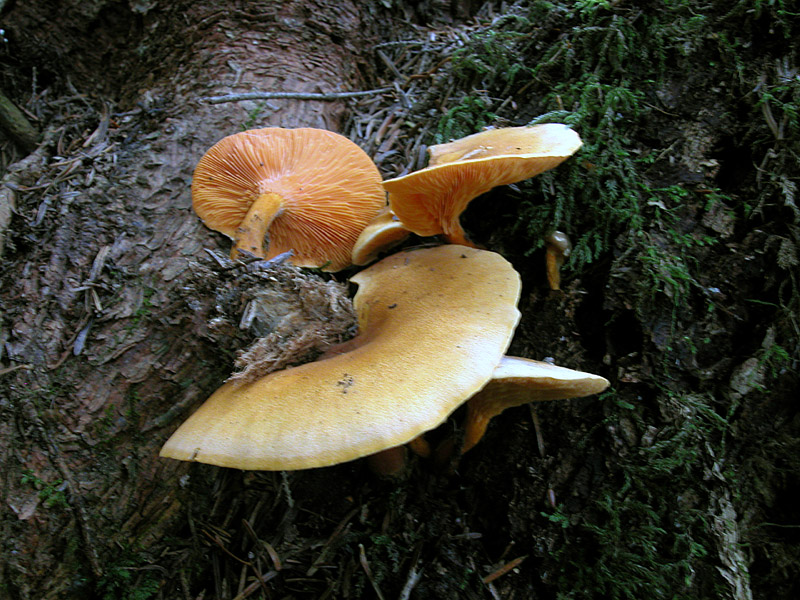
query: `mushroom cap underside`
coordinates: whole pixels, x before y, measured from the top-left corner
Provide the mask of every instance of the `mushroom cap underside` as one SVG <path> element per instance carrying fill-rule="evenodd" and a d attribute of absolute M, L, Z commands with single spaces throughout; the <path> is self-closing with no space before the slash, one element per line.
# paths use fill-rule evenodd
<path fill-rule="evenodd" d="M 520 315 L 515 306 L 520 292 L 520 278 L 508 262 L 496 253 L 453 245 L 395 253 L 352 278 L 360 286 L 353 302 L 359 318 L 359 333 L 349 352 L 270 374 L 251 384 L 226 383 L 177 430 L 162 449 L 161 456 L 237 468 L 269 470 L 313 468 L 348 461 L 408 442 L 418 435 L 439 425 L 449 414 L 486 384 L 509 344 Z"/>
<path fill-rule="evenodd" d="M 491 419 L 509 408 L 532 402 L 582 397 L 601 392 L 610 384 L 604 377 L 542 362 L 518 357 L 504 356 L 494 371 L 492 377 L 485 387 L 468 401 L 462 452 L 467 452 L 480 441 Z"/>
<path fill-rule="evenodd" d="M 264 194 L 273 193 L 281 197 L 281 207 L 270 227 L 268 258 L 292 249 L 294 253 L 293 263 L 299 266 L 319 266 L 329 260 L 349 265 L 349 254 L 359 234 L 386 203 L 379 171 L 369 156 L 358 146 L 342 135 L 314 128 L 266 128 L 241 132 L 222 139 L 206 152 L 195 169 L 192 185 L 193 208 L 207 226 L 233 238 L 255 199 Z"/>
<path fill-rule="evenodd" d="M 430 236 L 444 233 L 449 235 L 457 225 L 459 217 L 471 200 L 497 186 L 506 185 L 530 178 L 555 167 L 577 151 L 582 143 L 577 133 L 561 123 L 529 127 L 491 130 L 431 148 L 431 166 L 398 178 L 384 181 L 383 185 L 388 193 L 391 209 L 408 229 L 421 236 Z M 501 143 L 485 139 L 488 135 L 495 139 L 511 130 L 513 134 L 511 141 Z M 520 140 L 521 136 L 532 137 L 533 141 L 526 145 Z M 530 136 L 531 131 L 541 134 Z"/>
<path fill-rule="evenodd" d="M 544 401 L 582 397 L 602 392 L 610 384 L 604 377 L 543 362 L 519 357 L 504 356 L 494 371 L 491 379 L 481 393 L 504 398 L 505 408 L 534 401 Z"/>

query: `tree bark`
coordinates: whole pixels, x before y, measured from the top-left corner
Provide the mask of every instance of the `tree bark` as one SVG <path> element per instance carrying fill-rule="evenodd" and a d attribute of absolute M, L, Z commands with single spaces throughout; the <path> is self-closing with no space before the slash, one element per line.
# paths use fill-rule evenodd
<path fill-rule="evenodd" d="M 316 0 L 280 2 L 212 3 L 69 3 L 65 6 L 18 3 L 7 13 L 4 26 L 21 48 L 37 52 L 44 65 L 39 74 L 65 68 L 64 79 L 51 83 L 53 89 L 70 85 L 76 93 L 52 119 L 60 134 L 42 148 L 47 164 L 20 174 L 16 213 L 7 238 L 0 296 L 3 310 L 0 338 L 0 381 L 3 562 L 0 585 L 6 598 L 83 598 L 115 590 L 116 580 L 131 575 L 121 557 L 136 553 L 160 554 L 162 540 L 185 524 L 186 497 L 180 494 L 191 465 L 157 458 L 159 448 L 180 421 L 230 373 L 231 362 L 205 334 L 213 295 L 190 297 L 197 283 L 193 264 L 206 260 L 205 248 L 227 249 L 228 241 L 204 228 L 191 210 L 190 183 L 194 164 L 215 141 L 242 128 L 271 126 L 340 129 L 347 110 L 346 101 L 275 100 L 208 105 L 199 97 L 245 91 L 338 92 L 358 90 L 361 85 L 359 49 L 369 42 L 370 29 L 361 16 L 372 4 Z M 69 110 L 79 113 L 80 128 L 70 122 Z M 57 10 L 63 19 L 49 21 L 47 12 Z"/>

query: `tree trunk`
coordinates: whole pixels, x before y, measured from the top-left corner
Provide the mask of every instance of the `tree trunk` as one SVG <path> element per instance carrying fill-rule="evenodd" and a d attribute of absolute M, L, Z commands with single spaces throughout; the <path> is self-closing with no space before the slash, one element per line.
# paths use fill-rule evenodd
<path fill-rule="evenodd" d="M 421 0 L 417 2 L 305 0 L 269 1 L 48 0 L 1 2 L 0 86 L 42 136 L 36 152 L 0 135 L 0 246 L 4 259 L 0 273 L 0 598 L 242 599 L 247 598 L 622 598 L 641 597 L 796 598 L 800 419 L 797 411 L 800 214 L 796 203 L 800 84 L 796 62 L 800 26 L 784 3 L 663 2 L 644 10 L 628 2 Z M 203 227 L 191 209 L 189 185 L 196 162 L 215 141 L 247 127 L 314 126 L 347 133 L 390 178 L 425 164 L 425 146 L 492 127 L 543 121 L 567 121 L 585 140 L 578 154 L 544 176 L 476 198 L 461 220 L 472 241 L 505 256 L 522 276 L 521 320 L 508 353 L 602 374 L 613 384 L 599 397 L 511 408 L 494 419 L 480 444 L 448 469 L 409 453 L 410 474 L 389 482 L 372 476 L 362 461 L 295 472 L 247 472 L 157 458 L 158 450 L 179 424 L 230 375 L 239 338 L 239 272 L 213 261 L 205 249 L 227 254 L 231 241 Z M 355 100 L 257 100 L 212 105 L 205 97 L 252 91 L 326 93 L 388 87 L 390 92 Z M 557 292 L 546 285 L 543 240 L 556 229 L 566 231 L 574 244 Z M 458 412 L 426 440 L 451 442 L 462 421 Z"/>
<path fill-rule="evenodd" d="M 360 88 L 358 50 L 369 42 L 370 28 L 362 19 L 363 3 L 314 1 L 223 3 L 130 3 L 17 3 L 3 24 L 24 48 L 39 52 L 46 66 L 38 75 L 45 80 L 62 67 L 75 93 L 64 100 L 62 115 L 50 115 L 60 126 L 41 151 L 48 157 L 20 173 L 3 274 L 2 358 L 9 366 L 2 372 L 2 474 L 3 518 L 3 596 L 18 598 L 60 598 L 113 591 L 117 582 L 131 580 L 132 556 L 150 552 L 186 518 L 181 494 L 192 465 L 158 458 L 158 449 L 176 425 L 226 377 L 230 362 L 204 334 L 212 296 L 187 298 L 187 289 L 194 285 L 192 263 L 207 259 L 203 248 L 226 248 L 228 242 L 202 226 L 191 210 L 190 183 L 194 166 L 205 151 L 221 137 L 254 126 L 341 128 L 347 107 L 344 101 L 275 100 L 209 105 L 201 97 L 232 91 L 340 92 Z"/>

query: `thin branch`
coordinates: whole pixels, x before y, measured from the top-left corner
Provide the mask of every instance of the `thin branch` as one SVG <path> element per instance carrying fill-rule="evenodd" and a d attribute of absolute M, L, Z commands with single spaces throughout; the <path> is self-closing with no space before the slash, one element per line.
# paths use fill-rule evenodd
<path fill-rule="evenodd" d="M 33 152 L 37 146 L 39 138 L 39 132 L 28 120 L 22 111 L 0 91 L 0 127 L 14 139 L 19 144 L 21 148 L 27 152 Z"/>
<path fill-rule="evenodd" d="M 515 568 L 527 558 L 527 555 L 523 555 L 505 564 L 489 575 L 483 578 L 483 583 L 487 584 L 493 581 L 503 575 L 507 573 Z"/>
<path fill-rule="evenodd" d="M 327 101 L 381 94 L 386 92 L 393 91 L 393 88 L 386 87 L 377 89 L 353 92 L 311 93 L 287 92 L 256 92 L 206 97 L 200 99 L 211 104 L 217 104 L 229 102 L 235 102 L 247 100 L 272 99 L 309 100 Z"/>
<path fill-rule="evenodd" d="M 380 589 L 377 583 L 373 578 L 367 559 L 365 551 L 363 544 L 359 543 L 358 545 L 361 565 L 376 594 L 380 600 L 386 600 Z"/>

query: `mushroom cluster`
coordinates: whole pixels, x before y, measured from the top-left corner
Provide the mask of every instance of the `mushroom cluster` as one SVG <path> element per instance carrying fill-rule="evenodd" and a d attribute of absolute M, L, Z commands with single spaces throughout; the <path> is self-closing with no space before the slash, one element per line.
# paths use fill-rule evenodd
<path fill-rule="evenodd" d="M 281 470 L 327 466 L 370 455 L 377 469 L 387 474 L 402 465 L 406 444 L 422 456 L 431 453 L 423 437 L 466 403 L 463 440 L 456 452 L 465 453 L 480 440 L 490 419 L 507 408 L 533 401 L 579 397 L 597 393 L 609 385 L 603 377 L 505 354 L 519 320 L 520 276 L 506 259 L 494 252 L 473 247 L 457 220 L 470 199 L 493 187 L 530 177 L 556 165 L 580 148 L 580 138 L 564 124 L 490 130 L 430 149 L 430 166 L 410 175 L 382 182 L 372 161 L 351 141 L 327 131 L 266 129 L 243 132 L 219 141 L 199 162 L 192 187 L 194 208 L 206 224 L 234 239 L 233 256 L 271 257 L 291 249 L 294 264 L 339 270 L 351 264 L 364 265 L 409 235 L 444 235 L 451 244 L 400 251 L 360 271 L 349 280 L 359 287 L 353 299 L 358 328 L 356 337 L 330 349 L 315 361 L 273 372 L 254 380 L 228 380 L 174 432 L 162 449 L 160 456 L 242 469 Z M 390 194 L 387 206 L 383 188 Z"/>

